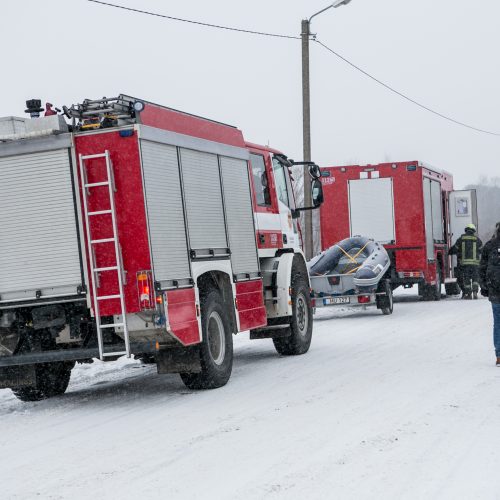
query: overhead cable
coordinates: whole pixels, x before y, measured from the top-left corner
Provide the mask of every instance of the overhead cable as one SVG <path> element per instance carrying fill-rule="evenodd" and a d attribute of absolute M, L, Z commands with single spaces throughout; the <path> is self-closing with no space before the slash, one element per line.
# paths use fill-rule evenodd
<path fill-rule="evenodd" d="M 337 52 L 326 45 L 317 38 L 313 38 L 314 43 L 315 42 L 350 66 L 385 88 L 413 104 L 441 118 L 475 131 L 495 136 L 500 136 L 500 133 L 495 132 L 473 126 L 455 119 L 451 117 L 434 110 L 427 106 L 413 99 L 385 83 L 353 63 Z"/>
<path fill-rule="evenodd" d="M 258 31 L 214 24 L 170 16 L 120 5 L 98 0 L 86 0 L 90 2 L 120 9 L 133 12 L 171 20 L 177 21 L 213 28 L 250 34 L 264 36 L 288 39 L 299 39 L 302 37 L 289 35 Z"/>
<path fill-rule="evenodd" d="M 453 118 L 435 110 L 415 100 L 382 81 L 369 73 L 326 45 L 314 36 L 312 40 L 344 62 L 373 81 L 405 100 L 428 112 L 448 121 L 471 130 L 489 135 L 500 137 L 500 133 L 473 126 Z M 86 0 L 89 2 L 132 12 L 161 18 L 176 21 L 213 28 L 242 33 L 263 36 L 286 39 L 292 39 L 301 40 L 300 36 L 273 33 L 233 27 L 198 21 L 166 15 L 102 1 L 100 0 Z"/>

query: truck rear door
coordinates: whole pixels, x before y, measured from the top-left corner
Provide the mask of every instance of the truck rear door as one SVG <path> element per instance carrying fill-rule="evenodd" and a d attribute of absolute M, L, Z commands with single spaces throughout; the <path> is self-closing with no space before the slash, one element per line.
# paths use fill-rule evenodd
<path fill-rule="evenodd" d="M 82 291 L 83 280 L 75 202 L 75 195 L 70 157 L 70 134 L 51 138 L 31 141 L 16 141 L 23 144 L 6 143 L 0 147 L 0 306 L 21 302 L 76 295 Z"/>
<path fill-rule="evenodd" d="M 469 224 L 474 224 L 478 226 L 476 189 L 464 190 L 451 191 L 449 194 L 450 228 L 451 245 L 453 245 L 463 232 L 466 225 Z"/>

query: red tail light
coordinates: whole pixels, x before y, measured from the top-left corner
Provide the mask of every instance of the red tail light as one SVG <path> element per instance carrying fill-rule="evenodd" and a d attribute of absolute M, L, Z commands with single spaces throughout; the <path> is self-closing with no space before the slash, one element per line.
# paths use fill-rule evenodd
<path fill-rule="evenodd" d="M 358 303 L 364 304 L 369 303 L 370 303 L 371 300 L 370 295 L 359 295 L 358 298 Z"/>
<path fill-rule="evenodd" d="M 137 275 L 138 297 L 141 310 L 150 310 L 155 308 L 155 302 L 152 275 L 152 271 L 139 271 Z"/>

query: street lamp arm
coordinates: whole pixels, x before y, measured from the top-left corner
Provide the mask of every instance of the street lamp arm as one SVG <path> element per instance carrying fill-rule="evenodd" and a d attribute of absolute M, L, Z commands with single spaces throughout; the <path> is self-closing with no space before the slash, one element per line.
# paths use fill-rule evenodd
<path fill-rule="evenodd" d="M 328 6 L 314 14 L 309 18 L 308 22 L 311 23 L 311 20 L 315 17 L 329 9 L 333 7 L 333 4 Z"/>
<path fill-rule="evenodd" d="M 335 2 L 314 14 L 309 18 L 308 22 L 311 23 L 311 20 L 318 15 L 333 7 L 334 8 L 336 8 L 343 5 L 347 5 L 351 0 L 336 0 Z"/>

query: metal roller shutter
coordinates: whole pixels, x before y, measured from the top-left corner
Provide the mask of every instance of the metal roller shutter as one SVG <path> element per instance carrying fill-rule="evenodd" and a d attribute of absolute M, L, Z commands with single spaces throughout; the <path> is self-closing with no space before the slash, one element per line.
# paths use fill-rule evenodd
<path fill-rule="evenodd" d="M 82 280 L 75 213 L 74 198 L 68 149 L 28 154 L 0 158 L 0 301 L 19 299 L 33 299 L 37 290 L 41 291 L 42 297 L 75 294 Z"/>
<path fill-rule="evenodd" d="M 181 164 L 185 195 L 185 202 L 187 215 L 190 245 L 191 249 L 197 250 L 220 249 L 227 249 L 227 243 L 218 160 L 217 155 L 181 148 Z"/>
<path fill-rule="evenodd" d="M 349 187 L 350 225 L 351 236 L 359 235 L 374 239 L 376 241 L 383 243 L 394 243 L 396 238 L 395 233 L 394 212 L 393 189 L 392 178 L 377 178 L 373 179 L 369 179 L 349 180 Z"/>
<path fill-rule="evenodd" d="M 427 178 L 423 178 L 424 211 L 425 223 L 426 244 L 427 260 L 434 260 L 434 247 L 433 228 L 432 209 L 431 186 L 431 180 Z"/>
<path fill-rule="evenodd" d="M 441 184 L 437 181 L 431 180 L 430 186 L 431 186 L 432 215 L 433 225 L 433 239 L 438 242 L 444 242 L 443 214 L 441 191 Z"/>
<path fill-rule="evenodd" d="M 233 272 L 237 275 L 256 275 L 259 271 L 256 246 L 254 223 L 247 162 L 243 160 L 225 157 L 221 157 L 220 161 L 224 190 L 224 198 Z"/>
<path fill-rule="evenodd" d="M 145 186 L 145 191 L 155 279 L 161 282 L 172 280 L 182 280 L 191 276 L 189 266 L 187 242 L 185 236 L 185 226 L 177 152 L 176 147 L 142 140 L 141 145 L 142 157 Z"/>

